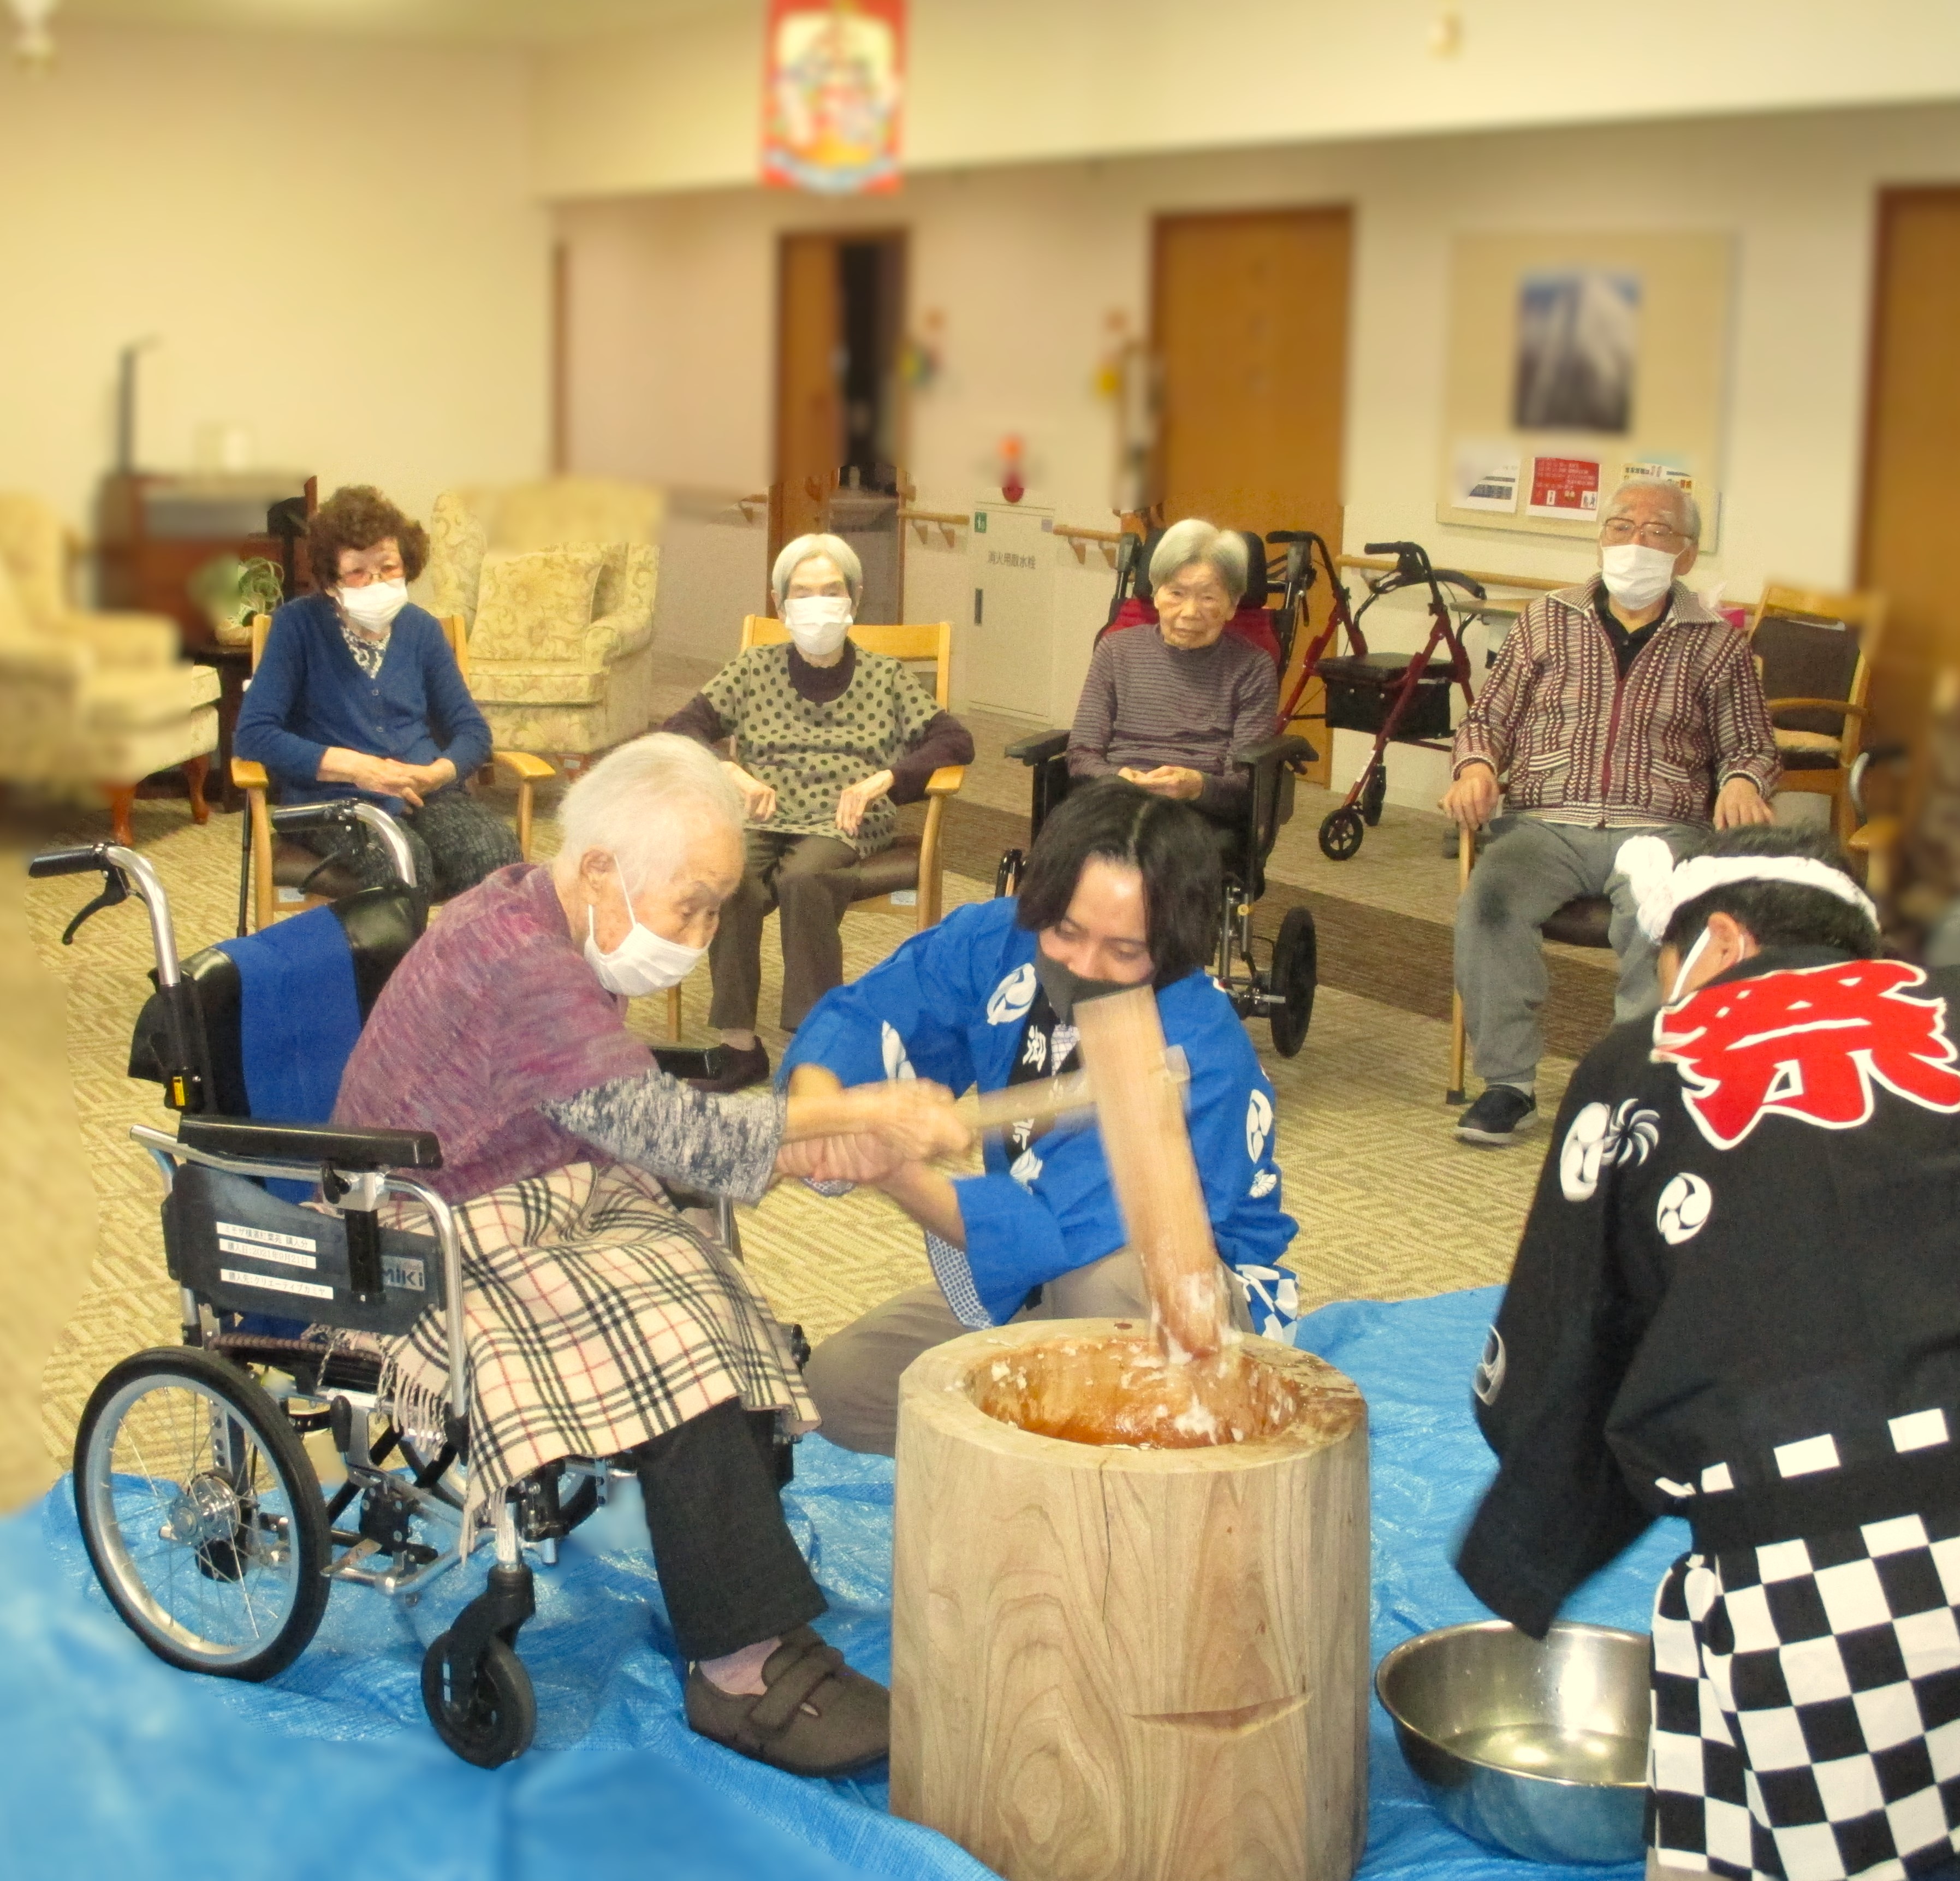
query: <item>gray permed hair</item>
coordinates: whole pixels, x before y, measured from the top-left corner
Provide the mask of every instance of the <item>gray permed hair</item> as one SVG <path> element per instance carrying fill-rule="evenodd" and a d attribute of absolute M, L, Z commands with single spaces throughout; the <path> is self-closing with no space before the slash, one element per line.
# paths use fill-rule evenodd
<path fill-rule="evenodd" d="M 1669 492 L 1675 499 L 1685 534 L 1698 545 L 1702 533 L 1702 517 L 1698 502 L 1691 491 L 1666 479 L 1637 477 L 1626 479 L 1618 487 L 1605 514 L 1609 517 L 1621 498 L 1630 490 L 1658 489 Z"/>
<path fill-rule="evenodd" d="M 631 896 L 672 881 L 685 861 L 689 841 L 701 821 L 719 821 L 740 835 L 744 827 L 744 804 L 714 754 L 698 742 L 674 734 L 652 733 L 619 746 L 578 778 L 565 794 L 558 813 L 562 843 L 554 864 L 555 878 L 567 885 L 577 877 L 585 853 L 596 848 L 614 857 Z"/>
<path fill-rule="evenodd" d="M 791 577 L 803 562 L 820 555 L 832 560 L 843 574 L 854 609 L 862 598 L 863 575 L 860 558 L 846 542 L 833 533 L 808 533 L 793 539 L 783 548 L 774 563 L 771 578 L 772 592 L 779 613 L 784 601 Z"/>
<path fill-rule="evenodd" d="M 1181 569 L 1196 562 L 1205 564 L 1217 574 L 1235 607 L 1249 584 L 1246 544 L 1237 533 L 1225 531 L 1201 519 L 1188 517 L 1167 527 L 1150 562 L 1149 574 L 1152 590 L 1167 582 Z"/>

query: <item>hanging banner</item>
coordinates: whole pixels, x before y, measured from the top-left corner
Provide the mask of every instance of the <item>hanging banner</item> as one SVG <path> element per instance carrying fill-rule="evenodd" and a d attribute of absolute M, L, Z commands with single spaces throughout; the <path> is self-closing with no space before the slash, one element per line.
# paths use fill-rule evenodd
<path fill-rule="evenodd" d="M 900 185 L 899 139 L 905 46 L 905 0 L 836 0 L 821 5 L 810 0 L 770 0 L 766 30 L 762 175 L 765 185 L 833 194 L 896 191 Z"/>

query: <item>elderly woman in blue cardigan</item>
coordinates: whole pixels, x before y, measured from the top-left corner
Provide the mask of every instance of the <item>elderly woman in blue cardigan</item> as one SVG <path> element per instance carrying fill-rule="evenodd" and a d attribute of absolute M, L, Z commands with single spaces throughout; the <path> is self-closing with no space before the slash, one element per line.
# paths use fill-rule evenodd
<path fill-rule="evenodd" d="M 416 861 L 418 880 L 436 899 L 451 897 L 522 858 L 509 826 L 469 795 L 463 781 L 490 757 L 491 733 L 464 682 L 439 622 L 407 600 L 407 584 L 420 574 L 428 555 L 426 532 L 371 485 L 340 489 L 312 517 L 307 541 L 317 590 L 280 607 L 237 720 L 236 753 L 264 765 L 287 804 L 359 796 L 377 804 L 402 824 Z M 308 838 L 323 860 L 343 864 L 367 886 L 393 880 L 387 855 L 363 826 Z"/>

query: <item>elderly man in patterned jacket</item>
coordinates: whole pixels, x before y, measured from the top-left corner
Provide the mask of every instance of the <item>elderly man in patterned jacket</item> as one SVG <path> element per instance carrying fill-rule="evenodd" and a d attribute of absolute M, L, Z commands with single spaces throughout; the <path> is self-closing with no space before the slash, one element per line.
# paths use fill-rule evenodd
<path fill-rule="evenodd" d="M 1678 858 L 1698 848 L 1709 830 L 1768 822 L 1779 769 L 1774 737 L 1747 638 L 1701 603 L 1684 580 L 1698 555 L 1700 511 L 1689 492 L 1665 482 L 1632 479 L 1618 489 L 1602 517 L 1599 575 L 1532 603 L 1507 638 L 1484 689 L 1456 734 L 1452 783 L 1441 805 L 1467 834 L 1489 823 L 1491 835 L 1457 911 L 1454 958 L 1475 1070 L 1486 1088 L 1456 1125 L 1459 1139 L 1484 1147 L 1506 1147 L 1536 1122 L 1535 1080 L 1543 1042 L 1538 1016 L 1548 987 L 1540 930 L 1558 908 L 1578 897 L 1607 894 L 1613 902 L 1609 937 L 1620 962 L 1615 1020 L 1640 1017 L 1656 1004 L 1653 946 L 1641 936 L 1615 852 L 1633 833 L 1658 835 Z"/>

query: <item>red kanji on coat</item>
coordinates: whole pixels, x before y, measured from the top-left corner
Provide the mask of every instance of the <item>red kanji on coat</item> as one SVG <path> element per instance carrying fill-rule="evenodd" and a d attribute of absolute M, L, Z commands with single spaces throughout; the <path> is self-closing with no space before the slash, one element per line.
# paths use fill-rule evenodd
<path fill-rule="evenodd" d="M 1874 1080 L 1904 1099 L 1936 1112 L 1960 1112 L 1960 1069 L 1945 1026 L 1946 1001 L 1908 997 L 1906 989 L 1925 984 L 1921 970 L 1901 961 L 1869 960 L 1783 972 L 1710 985 L 1657 1018 L 1653 1058 L 1681 1067 L 1688 1107 L 1708 1140 L 1725 1151 L 1744 1141 L 1763 1115 L 1773 1112 L 1831 1128 L 1858 1128 L 1873 1116 Z"/>

